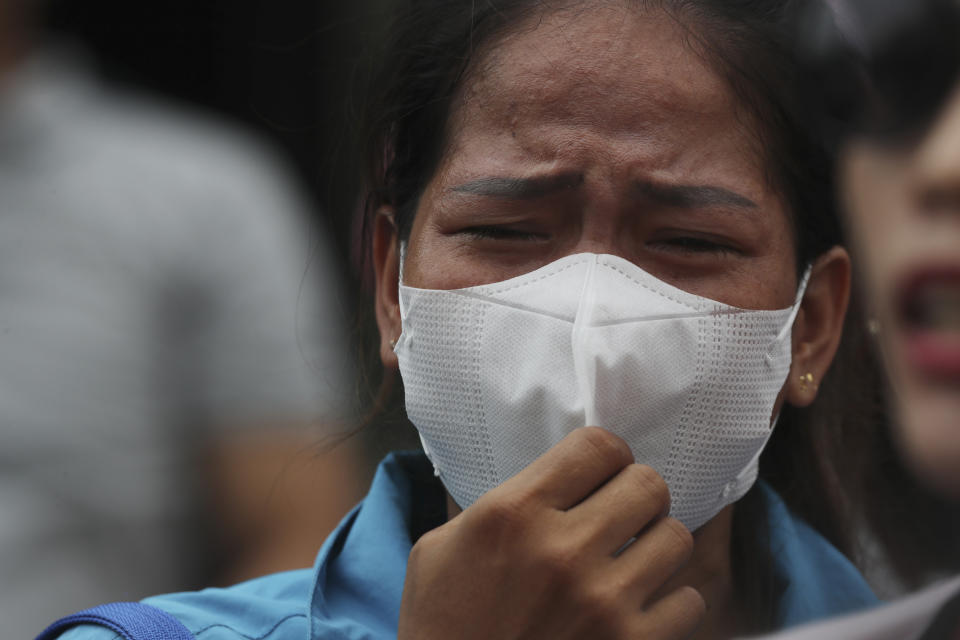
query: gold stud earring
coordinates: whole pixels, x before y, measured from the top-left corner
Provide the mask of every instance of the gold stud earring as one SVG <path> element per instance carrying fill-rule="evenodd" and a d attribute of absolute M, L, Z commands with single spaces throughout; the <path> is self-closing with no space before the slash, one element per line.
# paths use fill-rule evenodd
<path fill-rule="evenodd" d="M 813 373 L 808 373 L 801 375 L 799 379 L 801 386 L 801 390 L 807 391 L 810 386 L 813 385 L 814 379 Z"/>

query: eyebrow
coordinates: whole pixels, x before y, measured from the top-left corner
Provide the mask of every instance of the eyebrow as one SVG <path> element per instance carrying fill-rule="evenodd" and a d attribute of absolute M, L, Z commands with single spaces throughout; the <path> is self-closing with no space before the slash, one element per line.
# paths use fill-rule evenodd
<path fill-rule="evenodd" d="M 520 200 L 541 198 L 566 189 L 576 188 L 583 183 L 583 175 L 578 173 L 569 173 L 540 177 L 524 178 L 502 177 L 491 177 L 478 179 L 453 187 L 451 191 L 464 194 Z"/>
<path fill-rule="evenodd" d="M 521 200 L 542 198 L 563 190 L 576 188 L 585 181 L 581 173 L 570 173 L 549 176 L 526 178 L 502 177 L 490 177 L 473 180 L 451 188 L 451 192 L 497 198 Z M 729 206 L 741 208 L 759 208 L 754 201 L 740 194 L 722 187 L 707 185 L 669 185 L 643 181 L 639 181 L 634 184 L 635 195 L 669 206 L 686 209 L 715 206 Z"/>
<path fill-rule="evenodd" d="M 708 185 L 667 185 L 642 181 L 635 183 L 635 192 L 640 196 L 668 206 L 680 208 L 692 208 L 716 206 L 730 206 L 742 208 L 758 208 L 757 204 L 752 200 L 733 191 L 720 187 Z"/>

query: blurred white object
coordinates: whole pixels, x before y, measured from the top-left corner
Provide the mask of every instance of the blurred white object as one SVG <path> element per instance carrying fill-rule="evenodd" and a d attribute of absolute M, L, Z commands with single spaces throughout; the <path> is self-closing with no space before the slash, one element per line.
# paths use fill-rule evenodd
<path fill-rule="evenodd" d="M 861 613 L 806 625 L 785 632 L 762 637 L 767 640 L 917 640 L 929 627 L 940 609 L 952 597 L 960 593 L 960 576 L 937 584 L 922 591 L 889 604 Z"/>

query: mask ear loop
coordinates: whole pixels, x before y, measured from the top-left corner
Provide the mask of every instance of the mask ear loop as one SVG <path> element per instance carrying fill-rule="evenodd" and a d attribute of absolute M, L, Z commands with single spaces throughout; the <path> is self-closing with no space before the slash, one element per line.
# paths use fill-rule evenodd
<path fill-rule="evenodd" d="M 763 445 L 755 455 L 723 490 L 720 499 L 725 500 L 747 482 L 751 486 L 756 480 L 758 472 L 759 459 L 765 449 L 780 418 L 779 410 L 771 422 L 770 427 Z M 807 289 L 812 272 L 813 265 L 809 264 L 805 270 L 800 282 L 794 303 L 775 342 L 771 346 L 781 343 L 787 336 L 791 332 Z M 772 355 L 768 353 L 766 358 L 770 359 Z"/>
<path fill-rule="evenodd" d="M 399 240 L 399 247 L 398 281 L 398 298 L 401 317 L 401 321 L 407 317 L 407 311 L 403 291 L 404 282 L 403 273 L 407 247 L 407 242 L 404 240 Z"/>
<path fill-rule="evenodd" d="M 812 274 L 813 265 L 809 263 L 801 279 L 791 311 L 777 337 L 778 341 L 783 340 L 788 333 L 792 332 L 793 325 L 799 312 L 804 297 Z"/>
<path fill-rule="evenodd" d="M 407 251 L 407 242 L 400 239 L 399 245 L 398 286 L 399 290 L 398 295 L 401 317 L 401 326 L 403 321 L 407 317 L 407 313 L 403 291 L 403 269 Z M 434 476 L 442 479 L 441 473 L 435 462 L 434 454 L 421 432 L 417 429 L 418 436 L 425 454 L 430 462 L 433 469 Z M 401 347 L 401 343 L 405 340 L 406 333 L 401 329 L 401 334 L 398 338 L 394 348 L 395 353 Z"/>

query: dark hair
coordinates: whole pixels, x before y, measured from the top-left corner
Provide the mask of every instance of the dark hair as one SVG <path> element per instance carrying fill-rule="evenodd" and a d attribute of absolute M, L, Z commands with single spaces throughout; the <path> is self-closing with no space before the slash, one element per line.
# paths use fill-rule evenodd
<path fill-rule="evenodd" d="M 822 135 L 836 143 L 852 136 L 863 136 L 880 139 L 901 137 L 922 130 L 939 109 L 960 74 L 960 9 L 954 0 L 834 0 L 830 5 L 811 5 L 798 20 L 798 43 L 805 68 L 803 79 L 807 96 L 819 103 L 816 110 L 823 119 L 818 124 Z"/>
<path fill-rule="evenodd" d="M 804 84 L 807 94 L 821 105 L 820 135 L 832 146 L 841 146 L 851 139 L 869 139 L 882 142 L 909 140 L 926 129 L 960 79 L 960 6 L 953 0 L 836 0 L 834 10 L 813 7 L 798 23 L 801 56 L 805 64 Z M 904 463 L 888 419 L 887 392 L 879 392 L 873 400 L 869 423 L 845 430 L 832 448 L 833 461 L 851 513 L 865 524 L 873 539 L 880 545 L 888 562 L 907 587 L 914 587 L 960 568 L 960 511 L 956 504 L 924 488 Z M 878 361 L 873 340 L 862 340 L 860 351 L 866 360 Z M 854 375 L 872 375 L 862 369 Z"/>
<path fill-rule="evenodd" d="M 368 189 L 363 207 L 367 222 L 382 203 L 394 206 L 402 238 L 408 234 L 420 195 L 443 155 L 452 98 L 481 48 L 489 45 L 526 15 L 549 4 L 543 0 L 491 0 L 470 4 L 438 0 L 410 0 L 391 31 L 384 63 L 370 85 L 374 88 L 367 100 L 364 137 L 367 145 L 365 176 Z M 633 0 L 640 5 L 667 9 L 688 30 L 700 53 L 721 71 L 756 121 L 755 131 L 767 152 L 770 181 L 782 195 L 793 217 L 799 269 L 840 240 L 840 230 L 831 203 L 832 160 L 810 128 L 811 119 L 797 87 L 799 69 L 791 38 L 793 22 L 805 3 L 792 0 Z"/>
<path fill-rule="evenodd" d="M 367 100 L 367 186 L 363 208 L 367 235 L 380 205 L 392 205 L 401 237 L 408 236 L 421 194 L 442 159 L 454 94 L 482 52 L 533 12 L 552 5 L 544 0 L 488 0 L 468 3 L 445 0 L 410 0 L 394 28 L 380 74 L 373 79 L 374 94 Z M 632 0 L 641 6 L 667 10 L 688 33 L 690 45 L 725 77 L 745 108 L 745 113 L 766 154 L 767 180 L 782 196 L 794 226 L 799 272 L 818 255 L 843 241 L 832 198 L 833 159 L 829 151 L 811 131 L 809 115 L 798 91 L 800 67 L 792 38 L 796 16 L 807 3 L 794 0 Z M 767 476 L 788 503 L 843 551 L 849 550 L 848 529 L 833 489 L 834 481 L 821 464 L 819 436 L 834 430 L 849 412 L 842 404 L 800 412 L 785 407 L 769 448 L 761 461 L 761 474 Z M 744 631 L 759 632 L 776 627 L 778 599 L 783 587 L 769 557 L 756 552 L 766 548 L 767 520 L 762 495 L 754 489 L 735 508 L 732 550 L 734 587 L 744 620 L 753 624 Z M 822 426 L 810 422 L 826 416 Z M 847 383 L 833 375 L 833 384 Z"/>

